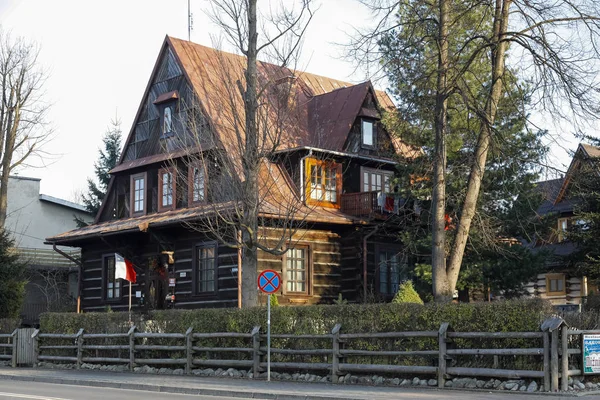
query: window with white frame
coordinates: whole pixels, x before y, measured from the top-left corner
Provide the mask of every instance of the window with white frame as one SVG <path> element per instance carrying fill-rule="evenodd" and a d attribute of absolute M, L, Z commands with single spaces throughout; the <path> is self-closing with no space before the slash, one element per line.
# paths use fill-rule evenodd
<path fill-rule="evenodd" d="M 131 211 L 132 215 L 144 214 L 146 210 L 145 196 L 146 184 L 145 186 L 146 176 L 145 172 L 140 174 L 132 175 L 131 178 Z"/>
<path fill-rule="evenodd" d="M 367 147 L 371 147 L 374 146 L 375 137 L 374 136 L 374 122 L 369 120 L 364 120 L 364 118 L 361 122 L 362 141 L 362 145 Z"/>
<path fill-rule="evenodd" d="M 309 294 L 309 272 L 308 247 L 296 247 L 288 250 L 285 255 L 285 274 L 284 276 L 286 292 L 291 293 L 298 293 Z"/>

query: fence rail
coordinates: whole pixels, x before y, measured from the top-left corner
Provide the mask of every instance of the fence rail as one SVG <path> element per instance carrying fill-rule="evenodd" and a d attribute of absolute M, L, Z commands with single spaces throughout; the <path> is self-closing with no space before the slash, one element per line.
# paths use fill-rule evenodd
<path fill-rule="evenodd" d="M 368 374 L 426 374 L 437 378 L 439 388 L 445 387 L 445 381 L 453 376 L 480 376 L 500 378 L 543 378 L 545 390 L 550 390 L 555 373 L 549 358 L 559 344 L 551 341 L 550 332 L 451 332 L 449 324 L 445 323 L 436 331 L 365 333 L 342 333 L 339 323 L 328 334 L 273 334 L 271 353 L 277 356 L 271 363 L 271 370 L 326 371 L 333 383 L 338 383 L 339 377 L 349 373 Z M 72 362 L 80 369 L 83 363 L 104 363 L 127 364 L 132 371 L 136 365 L 173 366 L 184 369 L 188 375 L 197 367 L 250 368 L 255 378 L 266 372 L 266 336 L 257 326 L 249 333 L 218 332 L 214 333 L 199 333 L 190 328 L 184 333 L 137 332 L 136 327 L 132 327 L 127 334 L 88 334 L 81 330 L 75 334 L 44 333 L 37 330 L 32 334 L 35 361 Z M 515 369 L 501 368 L 496 365 L 496 357 L 529 357 L 536 360 L 529 368 Z M 470 365 L 460 365 L 466 357 L 494 357 L 495 368 L 474 368 Z M 474 339 L 486 344 L 493 340 L 497 348 L 479 348 L 469 345 Z M 501 346 L 507 340 L 531 343 L 522 347 Z M 374 341 L 386 342 L 386 348 L 371 350 L 368 345 Z M 303 341 L 311 341 L 308 348 L 291 348 Z M 406 344 L 416 340 L 420 344 L 416 349 L 406 348 Z"/>

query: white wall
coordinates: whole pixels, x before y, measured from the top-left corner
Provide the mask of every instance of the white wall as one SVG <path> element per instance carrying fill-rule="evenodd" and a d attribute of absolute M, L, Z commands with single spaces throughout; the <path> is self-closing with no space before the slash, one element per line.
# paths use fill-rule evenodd
<path fill-rule="evenodd" d="M 12 234 L 16 242 L 16 247 L 31 248 L 52 248 L 43 244 L 46 238 L 77 228 L 73 218 L 76 215 L 89 222 L 93 221 L 93 216 L 73 208 L 53 203 L 48 201 L 40 200 L 40 180 L 35 178 L 10 177 L 8 187 L 8 199 L 6 227 Z"/>

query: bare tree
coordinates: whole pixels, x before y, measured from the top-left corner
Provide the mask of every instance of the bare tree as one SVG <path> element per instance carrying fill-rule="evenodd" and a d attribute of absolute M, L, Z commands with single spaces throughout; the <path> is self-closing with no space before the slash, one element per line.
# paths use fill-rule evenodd
<path fill-rule="evenodd" d="M 456 286 L 472 222 L 475 214 L 490 148 L 497 133 L 496 118 L 499 104 L 505 97 L 507 87 L 512 84 L 507 70 L 529 85 L 535 111 L 545 110 L 557 119 L 573 123 L 574 129 L 580 129 L 585 120 L 597 119 L 600 83 L 600 53 L 598 49 L 600 29 L 600 7 L 594 0 L 559 0 L 551 3 L 541 0 L 515 0 L 473 1 L 457 3 L 446 0 L 431 2 L 364 0 L 379 16 L 377 29 L 361 35 L 354 45 L 354 54 L 366 59 L 372 59 L 382 34 L 400 32 L 407 37 L 405 50 L 410 57 L 415 54 L 436 59 L 437 66 L 432 75 L 438 83 L 430 88 L 436 95 L 435 111 L 430 120 L 436 134 L 434 161 L 435 165 L 432 228 L 433 232 L 432 257 L 434 279 L 433 292 L 437 301 L 448 301 Z M 469 166 L 470 171 L 453 242 L 447 247 L 444 216 L 445 158 L 446 120 L 453 112 L 442 104 L 450 99 L 459 102 L 479 119 L 478 131 Z M 469 35 L 463 42 L 448 46 L 448 28 L 459 25 L 469 20 L 470 26 Z M 473 79 L 478 80 L 481 87 L 485 88 L 484 95 L 473 91 Z M 474 65 L 487 65 L 485 71 L 477 71 Z M 423 25 L 435 28 L 422 30 Z"/>
<path fill-rule="evenodd" d="M 29 280 L 31 283 L 43 297 L 46 309 L 45 310 L 46 312 L 57 311 L 61 311 L 74 303 L 68 293 L 68 272 L 60 268 L 48 269 L 44 269 L 34 270 L 30 272 Z"/>
<path fill-rule="evenodd" d="M 185 147 L 199 149 L 185 157 L 188 172 L 187 181 L 194 187 L 189 202 L 203 203 L 206 211 L 202 220 L 194 223 L 192 228 L 218 240 L 221 244 L 238 249 L 242 260 L 241 282 L 242 306 L 247 307 L 258 305 L 257 286 L 258 250 L 279 256 L 287 251 L 294 235 L 302 226 L 310 212 L 296 192 L 282 166 L 282 142 L 293 140 L 302 125 L 300 112 L 297 106 L 297 77 L 294 68 L 304 33 L 313 15 L 311 0 L 302 0 L 269 4 L 261 13 L 257 9 L 257 1 L 213 0 L 211 18 L 221 28 L 225 38 L 244 58 L 220 51 L 217 59 L 205 61 L 215 63 L 211 69 L 216 74 L 203 83 L 203 90 L 192 103 L 185 105 L 184 122 L 188 131 L 198 133 L 186 139 Z M 259 57 L 275 65 L 267 66 L 259 61 Z M 220 99 L 215 103 L 210 103 L 217 93 Z M 205 117 L 210 113 L 210 121 Z M 273 71 L 264 70 L 273 67 Z"/>
<path fill-rule="evenodd" d="M 0 227 L 4 227 L 7 210 L 7 196 L 9 175 L 18 167 L 26 166 L 28 161 L 34 156 L 42 156 L 42 147 L 51 137 L 51 132 L 48 128 L 45 120 L 49 105 L 43 101 L 43 87 L 46 77 L 45 73 L 38 64 L 38 57 L 39 49 L 35 44 L 29 43 L 22 38 L 14 39 L 0 28 L 0 163 L 1 167 L 0 184 Z"/>

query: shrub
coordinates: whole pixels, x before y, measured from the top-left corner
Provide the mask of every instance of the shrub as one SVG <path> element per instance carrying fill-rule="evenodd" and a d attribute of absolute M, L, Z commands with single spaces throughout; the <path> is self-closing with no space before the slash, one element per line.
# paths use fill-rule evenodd
<path fill-rule="evenodd" d="M 397 304 L 404 303 L 414 303 L 423 305 L 424 304 L 418 293 L 416 291 L 411 280 L 407 280 L 401 284 L 398 291 L 391 302 Z"/>
<path fill-rule="evenodd" d="M 19 327 L 21 321 L 18 319 L 5 318 L 1 318 L 0 321 L 0 333 L 12 333 L 15 329 Z"/>

